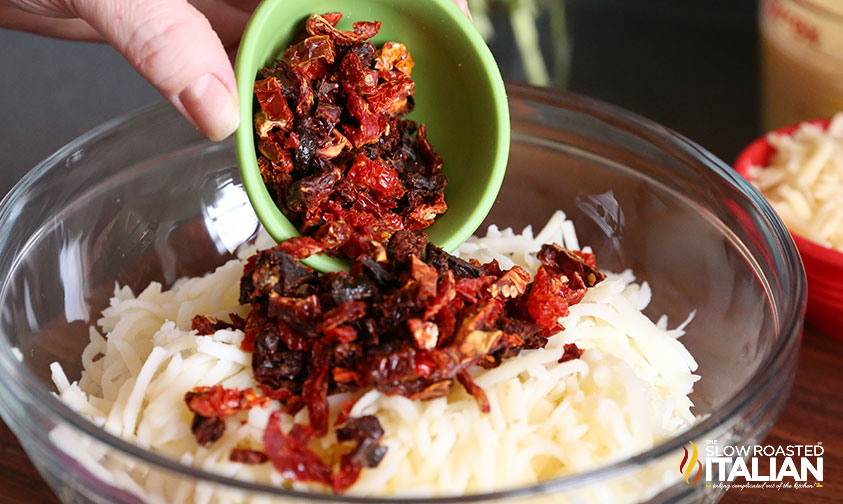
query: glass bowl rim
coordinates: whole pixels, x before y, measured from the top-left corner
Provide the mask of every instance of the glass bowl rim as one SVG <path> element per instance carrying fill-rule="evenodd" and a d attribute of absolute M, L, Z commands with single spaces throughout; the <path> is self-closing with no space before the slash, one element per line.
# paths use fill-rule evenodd
<path fill-rule="evenodd" d="M 507 83 L 508 98 L 530 101 L 586 114 L 605 124 L 641 135 L 647 133 L 693 157 L 750 200 L 765 219 L 778 245 L 778 252 L 786 269 L 783 273 L 793 281 L 791 299 L 802 300 L 781 305 L 778 317 L 781 322 L 779 336 L 769 354 L 748 379 L 748 385 L 725 402 L 722 406 L 688 429 L 641 453 L 603 466 L 525 486 L 459 496 L 425 497 L 365 497 L 290 490 L 236 479 L 183 464 L 172 458 L 143 449 L 98 427 L 74 411 L 48 391 L 29 369 L 21 365 L 9 348 L 0 349 L 0 385 L 10 379 L 29 393 L 34 407 L 43 410 L 55 421 L 69 424 L 78 432 L 160 471 L 238 491 L 316 502 L 395 504 L 453 504 L 519 498 L 568 490 L 622 476 L 648 463 L 679 449 L 689 441 L 715 432 L 721 424 L 740 417 L 765 390 L 781 381 L 780 371 L 786 370 L 798 347 L 805 307 L 806 281 L 800 258 L 792 238 L 775 212 L 750 183 L 698 144 L 667 128 L 620 107 L 577 94 L 519 83 Z M 73 140 L 29 171 L 0 202 L 0 229 L 7 225 L 9 207 L 29 189 L 44 174 L 83 145 L 109 134 L 115 129 L 144 117 L 172 113 L 170 104 L 157 102 L 108 121 Z M 11 259 L 9 267 L 0 268 L 0 289 L 19 261 L 18 256 Z"/>

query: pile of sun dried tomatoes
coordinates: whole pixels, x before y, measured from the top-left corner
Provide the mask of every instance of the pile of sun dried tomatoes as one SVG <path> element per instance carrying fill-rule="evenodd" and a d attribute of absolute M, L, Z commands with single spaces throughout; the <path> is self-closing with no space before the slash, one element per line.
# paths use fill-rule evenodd
<path fill-rule="evenodd" d="M 227 326 L 245 330 L 243 349 L 252 353 L 253 374 L 264 396 L 282 401 L 290 414 L 307 407 L 310 423 L 283 434 L 277 415 L 272 417 L 264 438 L 267 456 L 283 473 L 300 480 L 323 482 L 340 492 L 354 481 L 361 467 L 374 467 L 386 452 L 378 443 L 383 431 L 375 417 L 347 418 L 353 403 L 345 405 L 339 419 L 346 440 L 354 440 L 354 447 L 342 460 L 340 472 L 334 473 L 308 446 L 311 438 L 327 434 L 329 427 L 328 395 L 371 388 L 420 400 L 445 396 L 458 381 L 476 400 L 483 411 L 490 410 L 484 391 L 472 381 L 467 369 L 476 364 L 489 369 L 525 349 L 543 348 L 550 336 L 562 329 L 557 320 L 568 314 L 568 306 L 580 302 L 587 289 L 605 278 L 595 266 L 593 254 L 569 251 L 553 244 L 543 246 L 538 256 L 542 264 L 532 281 L 529 272 L 518 266 L 503 271 L 495 260 L 484 265 L 459 259 L 426 242 L 422 234 L 402 230 L 391 238 L 386 256 L 380 260 L 367 255 L 357 257 L 350 271 L 322 274 L 303 265 L 299 260 L 323 251 L 318 241 L 308 237 L 294 238 L 250 257 L 241 280 L 240 303 L 253 306 L 246 321 L 234 316 L 231 324 L 203 317 L 194 319 L 194 329 L 205 334 Z M 580 350 L 569 344 L 562 359 L 579 358 Z M 252 400 L 233 398 L 232 405 L 255 404 Z M 201 410 L 190 408 L 201 417 Z"/>
<path fill-rule="evenodd" d="M 258 163 L 265 182 L 279 209 L 298 226 L 302 233 L 324 239 L 328 253 L 353 257 L 381 252 L 396 231 L 425 229 L 448 208 L 442 194 L 448 179 L 441 174 L 442 160 L 428 142 L 425 128 L 402 118 L 413 109 L 412 59 L 404 44 L 389 42 L 377 50 L 368 40 L 379 32 L 381 22 L 355 22 L 351 33 L 334 28 L 342 15 L 338 13 L 310 16 L 300 41 L 288 48 L 272 68 L 261 68 L 254 88 L 258 108 L 254 118 L 259 153 Z"/>

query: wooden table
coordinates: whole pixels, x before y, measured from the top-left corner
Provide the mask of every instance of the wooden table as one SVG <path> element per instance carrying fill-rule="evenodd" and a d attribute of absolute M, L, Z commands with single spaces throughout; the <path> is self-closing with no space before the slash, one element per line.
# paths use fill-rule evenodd
<path fill-rule="evenodd" d="M 765 442 L 774 446 L 793 444 L 813 444 L 820 440 L 825 448 L 823 488 L 791 490 L 730 490 L 721 502 L 725 504 L 814 503 L 843 503 L 843 341 L 835 340 L 806 326 L 795 384 L 790 399 Z M 5 425 L 0 421 L 0 502 L 7 504 L 58 504 L 59 502 L 29 461 L 16 439 Z"/>

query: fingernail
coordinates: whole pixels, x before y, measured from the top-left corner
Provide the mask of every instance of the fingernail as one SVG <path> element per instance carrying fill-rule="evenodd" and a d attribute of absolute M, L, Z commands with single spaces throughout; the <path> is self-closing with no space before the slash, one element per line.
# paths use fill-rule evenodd
<path fill-rule="evenodd" d="M 195 80 L 179 93 L 179 98 L 193 124 L 204 134 L 212 140 L 217 141 L 223 140 L 236 130 L 239 123 L 239 111 L 236 97 L 232 95 L 216 75 L 209 73 L 203 75 Z"/>

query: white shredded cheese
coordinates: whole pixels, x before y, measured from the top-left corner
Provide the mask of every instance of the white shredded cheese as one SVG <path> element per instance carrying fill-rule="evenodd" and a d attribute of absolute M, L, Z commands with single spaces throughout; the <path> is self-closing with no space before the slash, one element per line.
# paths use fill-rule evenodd
<path fill-rule="evenodd" d="M 791 135 L 769 134 L 767 140 L 775 150 L 768 167 L 750 166 L 748 173 L 750 180 L 763 194 L 779 214 L 790 230 L 803 237 L 839 251 L 843 252 L 843 113 L 837 113 L 827 129 L 808 123 L 803 124 Z"/>

